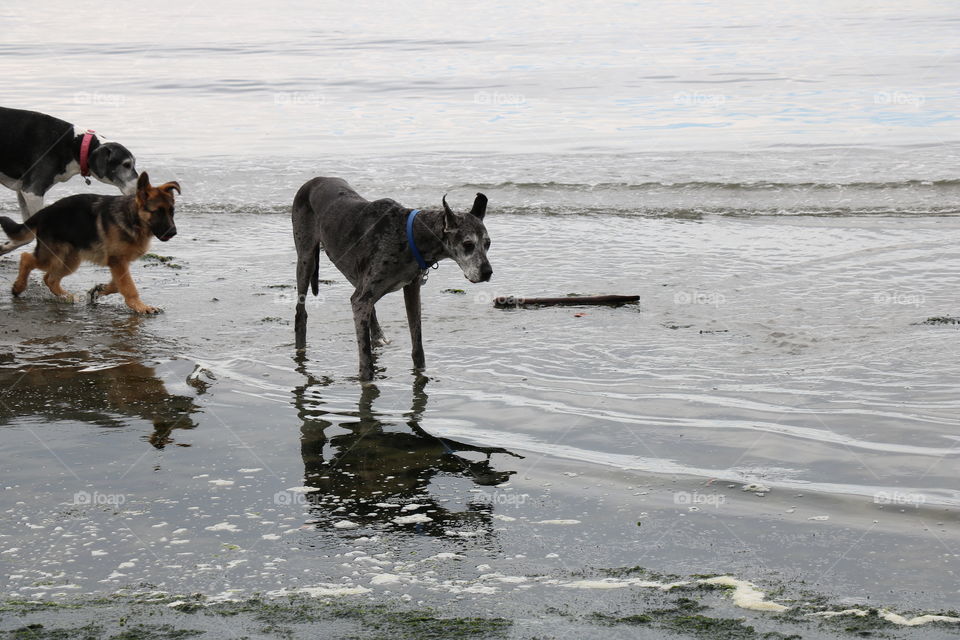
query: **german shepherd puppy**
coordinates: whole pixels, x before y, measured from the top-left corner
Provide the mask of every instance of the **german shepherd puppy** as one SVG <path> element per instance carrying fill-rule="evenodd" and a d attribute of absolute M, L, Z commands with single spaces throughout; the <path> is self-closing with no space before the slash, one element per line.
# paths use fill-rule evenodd
<path fill-rule="evenodd" d="M 168 182 L 158 187 L 151 186 L 145 171 L 139 175 L 136 194 L 128 196 L 111 196 L 80 194 L 64 198 L 41 210 L 21 224 L 7 217 L 0 217 L 0 226 L 12 241 L 0 247 L 0 255 L 36 237 L 37 245 L 33 253 L 21 253 L 18 276 L 11 289 L 16 297 L 27 288 L 29 274 L 36 268 L 46 272 L 43 280 L 53 294 L 69 302 L 75 298 L 61 287 L 60 280 L 76 271 L 83 260 L 111 268 L 112 280 L 108 283 L 95 286 L 88 294 L 91 304 L 99 297 L 119 292 L 133 312 L 149 314 L 158 313 L 160 309 L 146 305 L 140 298 L 129 270 L 130 263 L 147 253 L 152 235 L 165 243 L 177 234 L 174 219 L 174 190 L 179 194 L 181 190 L 178 182 Z"/>

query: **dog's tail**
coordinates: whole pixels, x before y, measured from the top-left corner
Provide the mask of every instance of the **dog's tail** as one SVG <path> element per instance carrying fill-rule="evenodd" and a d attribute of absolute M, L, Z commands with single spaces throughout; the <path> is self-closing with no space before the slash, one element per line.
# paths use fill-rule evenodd
<path fill-rule="evenodd" d="M 318 243 L 314 248 L 313 253 L 313 260 L 311 280 L 311 288 L 314 296 L 318 296 L 319 284 L 319 257 L 320 247 Z"/>
<path fill-rule="evenodd" d="M 10 241 L 0 246 L 0 255 L 7 253 L 18 247 L 33 241 L 36 236 L 35 230 L 29 227 L 25 224 L 18 223 L 8 217 L 0 217 L 0 226 L 10 239 Z"/>

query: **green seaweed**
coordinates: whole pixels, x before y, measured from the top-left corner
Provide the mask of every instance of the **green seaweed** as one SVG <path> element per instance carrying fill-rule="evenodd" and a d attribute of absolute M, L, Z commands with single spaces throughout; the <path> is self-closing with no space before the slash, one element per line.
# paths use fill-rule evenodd
<path fill-rule="evenodd" d="M 47 629 L 42 623 L 32 623 L 11 631 L 0 632 L 0 637 L 10 640 L 100 640 L 102 636 L 102 628 L 93 624 L 73 629 L 65 628 Z"/>
<path fill-rule="evenodd" d="M 140 259 L 148 263 L 146 266 L 165 266 L 172 269 L 183 269 L 182 265 L 173 262 L 173 256 L 164 256 L 153 253 L 146 253 Z"/>
<path fill-rule="evenodd" d="M 914 324 L 921 325 L 951 325 L 960 324 L 960 318 L 949 316 L 933 316 L 935 317 L 930 317 L 920 322 Z"/>
<path fill-rule="evenodd" d="M 595 612 L 588 616 L 589 621 L 607 626 L 622 625 L 620 624 L 632 625 L 647 624 L 653 621 L 653 617 L 647 614 L 638 614 L 619 617 L 603 613 Z"/>
<path fill-rule="evenodd" d="M 664 627 L 674 631 L 699 637 L 732 639 L 752 639 L 757 637 L 757 632 L 752 626 L 746 625 L 741 619 L 723 618 L 715 618 L 697 614 L 664 619 L 661 623 Z"/>
<path fill-rule="evenodd" d="M 178 629 L 169 624 L 159 625 L 150 625 L 138 624 L 117 634 L 109 636 L 109 640 L 181 640 L 205 634 L 202 630 Z"/>

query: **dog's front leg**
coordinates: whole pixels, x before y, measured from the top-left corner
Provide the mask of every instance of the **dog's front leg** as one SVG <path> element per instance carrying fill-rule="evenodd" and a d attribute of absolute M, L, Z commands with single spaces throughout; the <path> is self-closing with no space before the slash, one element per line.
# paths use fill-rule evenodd
<path fill-rule="evenodd" d="M 351 301 L 355 323 L 359 355 L 359 377 L 362 382 L 372 381 L 373 377 L 373 359 L 371 333 L 371 318 L 375 302 L 372 295 L 368 292 L 362 292 L 358 288 L 351 297 Z"/>
<path fill-rule="evenodd" d="M 113 278 L 118 290 L 124 298 L 125 302 L 129 308 L 138 313 L 149 314 L 159 313 L 161 309 L 147 305 L 140 299 L 139 294 L 129 271 L 129 262 L 125 261 L 111 261 L 109 265 Z"/>
<path fill-rule="evenodd" d="M 24 222 L 41 209 L 43 208 L 44 198 L 43 192 L 39 195 L 25 190 L 17 190 L 18 203 L 21 210 L 21 215 Z"/>
<path fill-rule="evenodd" d="M 415 369 L 420 370 L 425 369 L 425 359 L 422 342 L 421 319 L 421 307 L 420 294 L 421 284 L 419 278 L 404 287 L 404 300 L 412 344 L 412 357 Z"/>

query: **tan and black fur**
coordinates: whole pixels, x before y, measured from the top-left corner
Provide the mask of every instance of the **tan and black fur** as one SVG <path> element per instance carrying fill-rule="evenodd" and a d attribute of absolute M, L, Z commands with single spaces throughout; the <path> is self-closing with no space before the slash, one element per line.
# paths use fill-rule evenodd
<path fill-rule="evenodd" d="M 29 274 L 36 268 L 45 272 L 44 281 L 53 294 L 69 301 L 74 297 L 62 288 L 60 281 L 77 270 L 82 261 L 110 267 L 112 278 L 109 283 L 98 285 L 89 292 L 90 301 L 94 302 L 98 297 L 120 292 L 129 307 L 137 313 L 158 313 L 159 309 L 147 305 L 141 300 L 129 270 L 130 263 L 146 254 L 153 236 L 165 242 L 177 234 L 174 218 L 174 189 L 179 195 L 181 186 L 176 182 L 168 182 L 157 187 L 150 186 L 148 174 L 144 172 L 138 177 L 136 194 L 129 196 L 110 196 L 83 194 L 67 197 L 39 211 L 21 225 L 6 217 L 0 217 L 0 226 L 15 244 L 38 239 L 34 253 L 22 253 L 20 260 L 19 273 L 11 291 L 16 297 L 27 288 Z"/>

